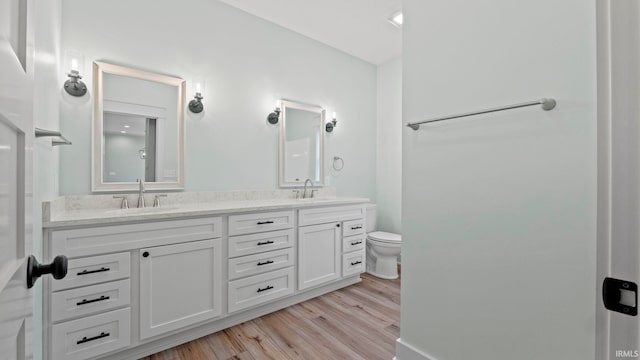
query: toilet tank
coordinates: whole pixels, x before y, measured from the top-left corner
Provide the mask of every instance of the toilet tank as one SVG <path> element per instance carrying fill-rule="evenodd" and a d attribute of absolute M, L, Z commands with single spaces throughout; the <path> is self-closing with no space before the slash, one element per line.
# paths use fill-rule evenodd
<path fill-rule="evenodd" d="M 377 228 L 377 215 L 376 208 L 377 208 L 376 204 L 371 204 L 371 203 L 365 205 L 366 217 L 366 233 L 374 232 Z"/>

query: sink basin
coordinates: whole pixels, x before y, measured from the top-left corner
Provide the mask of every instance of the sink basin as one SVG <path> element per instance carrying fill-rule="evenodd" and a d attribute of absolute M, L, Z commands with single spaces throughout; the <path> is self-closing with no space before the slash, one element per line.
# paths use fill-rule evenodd
<path fill-rule="evenodd" d="M 179 208 L 178 206 L 165 206 L 161 207 L 156 207 L 138 208 L 120 209 L 112 210 L 105 212 L 108 214 L 131 215 L 136 215 L 149 214 L 170 211 L 175 210 Z"/>

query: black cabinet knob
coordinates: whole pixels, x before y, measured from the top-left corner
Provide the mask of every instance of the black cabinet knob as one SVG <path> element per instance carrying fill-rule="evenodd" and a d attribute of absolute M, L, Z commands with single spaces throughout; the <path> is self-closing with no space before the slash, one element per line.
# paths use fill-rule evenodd
<path fill-rule="evenodd" d="M 336 227 L 340 227 L 341 226 L 338 222 L 338 224 L 336 224 Z"/>
<path fill-rule="evenodd" d="M 27 270 L 27 287 L 32 288 L 38 278 L 43 275 L 47 274 L 51 274 L 53 278 L 58 280 L 63 278 L 66 276 L 68 267 L 68 260 L 66 256 L 62 255 L 56 256 L 52 262 L 48 265 L 40 264 L 34 256 L 30 255 L 28 259 Z"/>
<path fill-rule="evenodd" d="M 148 251 L 144 251 L 146 252 L 143 252 L 142 256 L 146 258 L 147 257 L 149 256 L 149 252 Z"/>

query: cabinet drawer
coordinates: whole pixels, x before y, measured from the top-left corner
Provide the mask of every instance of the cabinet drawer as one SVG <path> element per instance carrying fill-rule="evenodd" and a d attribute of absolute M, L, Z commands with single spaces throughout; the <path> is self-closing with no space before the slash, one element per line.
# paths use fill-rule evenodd
<path fill-rule="evenodd" d="M 111 282 L 52 293 L 51 300 L 51 317 L 53 322 L 57 322 L 63 320 L 79 316 L 84 316 L 130 305 L 130 279 Z"/>
<path fill-rule="evenodd" d="M 126 347 L 130 344 L 130 308 L 105 313 L 58 324 L 52 326 L 52 360 L 78 360 L 91 358 L 97 356 Z"/>
<path fill-rule="evenodd" d="M 138 224 L 107 226 L 78 229 L 51 231 L 52 254 L 63 254 L 69 257 L 85 256 L 94 254 L 137 249 L 145 247 L 192 241 L 216 238 L 221 236 L 222 221 L 220 217 L 210 218 L 162 221 Z"/>
<path fill-rule="evenodd" d="M 237 311 L 282 297 L 293 293 L 293 288 L 294 284 L 293 279 L 294 272 L 292 267 L 287 268 L 238 280 L 228 282 L 228 309 L 229 313 Z"/>
<path fill-rule="evenodd" d="M 360 235 L 351 236 L 343 238 L 343 252 L 345 253 L 357 250 L 360 250 L 365 248 L 366 241 L 366 237 L 365 233 Z"/>
<path fill-rule="evenodd" d="M 354 252 L 343 255 L 342 277 L 359 274 L 365 271 L 365 250 Z"/>
<path fill-rule="evenodd" d="M 294 232 L 293 228 L 288 230 L 284 230 L 262 233 L 238 236 L 229 237 L 228 254 L 230 258 L 259 253 L 267 251 L 281 249 L 291 247 L 294 242 Z"/>
<path fill-rule="evenodd" d="M 228 275 L 230 280 L 262 273 L 294 265 L 294 251 L 292 247 L 288 249 L 278 250 L 231 259 L 228 262 Z"/>
<path fill-rule="evenodd" d="M 262 232 L 269 231 L 293 228 L 294 211 L 284 211 L 282 212 L 275 212 L 259 213 L 240 215 L 235 215 L 229 216 L 229 235 L 237 235 Z"/>
<path fill-rule="evenodd" d="M 115 280 L 127 278 L 130 276 L 130 253 L 121 253 L 73 259 L 68 260 L 68 271 L 66 277 L 63 279 L 51 282 L 52 287 L 52 291 L 57 291 L 70 288 L 95 284 Z"/>
<path fill-rule="evenodd" d="M 365 211 L 363 205 L 347 206 L 328 207 L 307 209 L 299 210 L 298 226 L 303 226 L 350 220 L 363 219 L 365 218 Z"/>
<path fill-rule="evenodd" d="M 364 219 L 357 219 L 359 220 L 345 221 L 343 224 L 343 236 L 347 237 L 348 236 L 356 235 L 360 234 L 364 234 L 365 230 L 364 228 L 365 226 Z"/>

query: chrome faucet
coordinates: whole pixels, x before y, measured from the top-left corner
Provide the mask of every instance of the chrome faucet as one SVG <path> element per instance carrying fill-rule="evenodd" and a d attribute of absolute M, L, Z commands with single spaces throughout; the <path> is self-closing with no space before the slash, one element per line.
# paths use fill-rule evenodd
<path fill-rule="evenodd" d="M 139 185 L 139 196 L 137 206 L 139 208 L 145 208 L 144 191 L 145 193 L 144 187 L 144 183 L 142 179 L 138 179 Z"/>
<path fill-rule="evenodd" d="M 311 179 L 308 178 L 305 180 L 303 194 L 302 199 L 306 198 L 307 184 L 308 183 L 312 184 L 311 185 L 312 188 L 314 185 Z M 312 194 L 311 198 L 313 196 L 313 192 L 312 190 Z"/>

